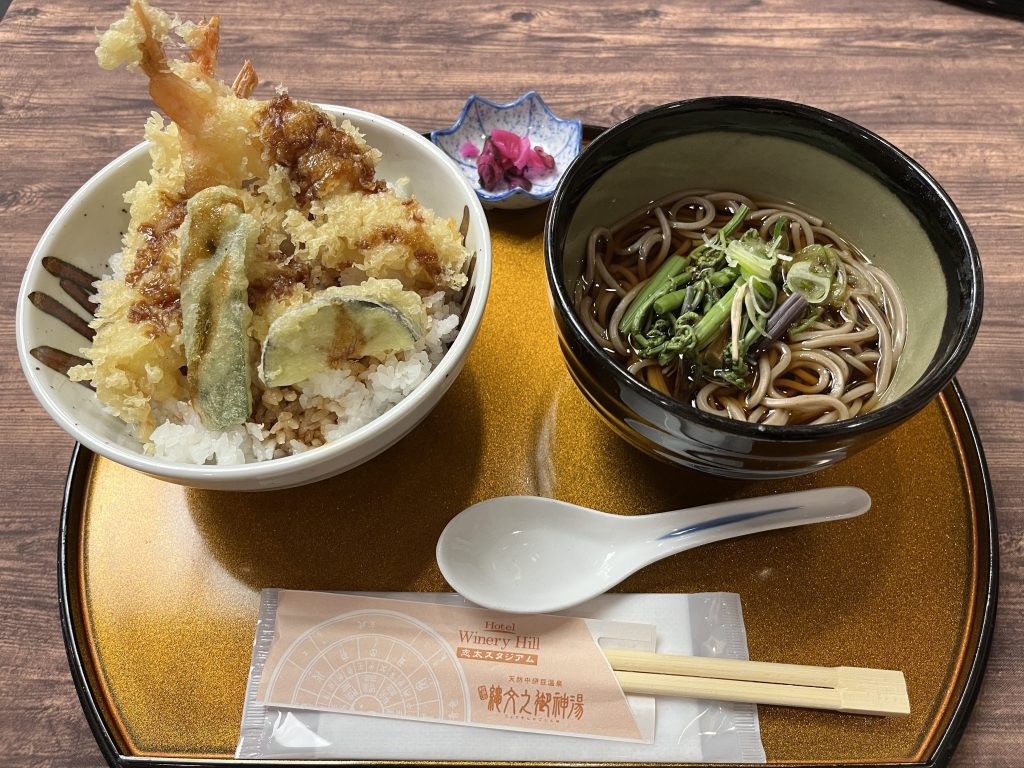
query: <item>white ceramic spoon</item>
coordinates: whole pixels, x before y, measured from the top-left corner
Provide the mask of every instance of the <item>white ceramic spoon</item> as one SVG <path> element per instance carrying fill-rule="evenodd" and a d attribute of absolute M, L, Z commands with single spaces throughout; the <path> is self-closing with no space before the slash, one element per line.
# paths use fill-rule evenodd
<path fill-rule="evenodd" d="M 517 613 L 548 613 L 562 610 L 602 594 L 638 570 L 665 557 L 715 541 L 792 526 L 844 519 L 862 514 L 870 508 L 871 500 L 867 492 L 855 487 L 834 487 L 718 503 L 694 508 L 637 516 L 609 514 L 547 498 L 524 496 L 497 497 L 468 507 L 449 522 L 437 542 L 436 557 L 442 574 L 456 591 L 472 602 L 491 609 Z"/>

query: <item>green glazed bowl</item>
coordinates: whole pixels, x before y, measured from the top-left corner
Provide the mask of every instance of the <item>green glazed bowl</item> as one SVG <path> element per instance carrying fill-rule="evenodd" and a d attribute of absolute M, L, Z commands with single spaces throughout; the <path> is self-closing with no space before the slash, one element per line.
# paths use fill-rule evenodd
<path fill-rule="evenodd" d="M 705 472 L 742 479 L 798 476 L 828 466 L 867 446 L 926 405 L 950 382 L 972 345 L 981 320 L 983 290 L 981 264 L 974 241 L 958 209 L 933 178 L 910 157 L 875 134 L 841 117 L 797 103 L 746 97 L 713 97 L 667 104 L 629 118 L 597 137 L 567 169 L 549 208 L 545 231 L 545 261 L 559 341 L 571 374 L 581 391 L 619 435 L 653 456 Z M 908 339 L 893 382 L 881 404 L 871 412 L 831 424 L 790 426 L 748 424 L 707 413 L 661 394 L 629 374 L 606 354 L 586 331 L 573 309 L 573 288 L 582 271 L 589 232 L 671 192 L 686 188 L 732 190 L 756 197 L 789 201 L 824 219 L 891 274 L 903 292 L 908 308 Z"/>

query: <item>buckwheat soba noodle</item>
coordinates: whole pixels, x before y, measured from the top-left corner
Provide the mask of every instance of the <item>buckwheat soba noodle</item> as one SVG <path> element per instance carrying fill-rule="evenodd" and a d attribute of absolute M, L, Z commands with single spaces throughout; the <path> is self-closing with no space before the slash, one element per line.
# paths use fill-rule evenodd
<path fill-rule="evenodd" d="M 575 289 L 575 309 L 592 337 L 635 376 L 666 395 L 723 417 L 764 424 L 823 424 L 872 410 L 890 385 L 907 335 L 907 309 L 892 278 L 820 219 L 791 205 L 752 199 L 736 192 L 684 191 L 661 198 L 608 227 L 595 228 L 588 239 L 585 269 Z"/>

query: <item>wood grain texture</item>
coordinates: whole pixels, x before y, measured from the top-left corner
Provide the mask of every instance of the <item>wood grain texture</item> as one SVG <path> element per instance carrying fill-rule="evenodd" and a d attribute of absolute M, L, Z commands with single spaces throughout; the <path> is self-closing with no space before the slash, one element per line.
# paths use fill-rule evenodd
<path fill-rule="evenodd" d="M 1024 632 L 1024 475 L 1021 471 L 1021 432 L 1024 427 L 1024 349 L 1018 341 L 1024 294 L 1020 255 L 1024 234 L 1024 24 L 939 0 L 726 0 L 714 3 L 611 1 L 600 2 L 334 2 L 268 3 L 199 0 L 165 5 L 188 19 L 219 12 L 222 22 L 221 73 L 230 78 L 247 56 L 265 81 L 256 95 L 270 94 L 274 83 L 286 83 L 296 97 L 348 105 L 383 114 L 419 130 L 449 125 L 471 92 L 504 101 L 536 88 L 557 114 L 608 125 L 649 106 L 703 95 L 746 94 L 792 99 L 842 114 L 892 141 L 926 166 L 957 202 L 979 245 L 986 275 L 985 319 L 976 344 L 960 375 L 984 442 L 999 510 L 1001 570 L 1000 608 L 989 672 L 954 765 L 1013 766 L 1024 762 L 1024 660 L 1016 648 Z M 43 3 L 15 0 L 0 24 L 0 255 L 0 392 L 11 406 L 2 443 L 4 508 L 0 521 L 0 743 L 5 765 L 39 768 L 104 764 L 79 708 L 65 660 L 56 608 L 55 564 L 60 503 L 72 441 L 47 417 L 24 383 L 14 344 L 14 308 L 22 270 L 42 230 L 76 188 L 104 164 L 141 139 L 141 125 L 150 108 L 142 80 L 123 72 L 105 73 L 94 64 L 95 31 L 120 15 L 120 1 Z"/>

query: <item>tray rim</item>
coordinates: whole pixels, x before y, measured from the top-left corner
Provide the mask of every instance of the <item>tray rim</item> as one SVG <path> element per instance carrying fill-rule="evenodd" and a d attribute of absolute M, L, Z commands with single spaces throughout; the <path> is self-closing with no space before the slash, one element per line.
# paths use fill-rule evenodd
<path fill-rule="evenodd" d="M 86 618 L 75 588 L 81 576 L 79 549 L 82 511 L 96 454 L 76 442 L 69 465 L 63 498 L 58 543 L 57 586 L 61 628 L 71 674 L 84 714 L 101 752 L 111 768 L 200 768 L 243 764 L 231 757 L 175 757 L 124 754 L 104 715 L 100 700 L 91 680 L 98 672 L 88 667 L 89 652 L 82 647 L 81 627 Z M 987 562 L 974 561 L 979 566 L 978 579 L 986 582 L 985 590 L 974 591 L 983 604 L 974 646 L 963 661 L 968 670 L 962 693 L 951 709 L 947 724 L 931 755 L 922 762 L 859 764 L 873 768 L 936 768 L 949 762 L 965 730 L 979 693 L 990 651 L 998 596 L 998 532 L 994 498 L 986 459 L 973 417 L 962 389 L 955 378 L 942 392 L 938 401 L 959 437 L 963 465 L 971 488 L 977 493 L 976 508 L 983 503 L 986 515 L 975 515 L 979 543 L 988 545 Z M 372 765 L 450 765 L 440 761 L 380 761 L 333 760 L 329 761 L 242 761 L 246 764 L 263 766 L 308 765 L 337 766 Z M 776 768 L 848 768 L 852 763 L 767 763 Z M 517 765 L 498 760 L 486 763 L 490 765 Z M 574 762 L 552 764 L 582 766 L 590 763 Z"/>

